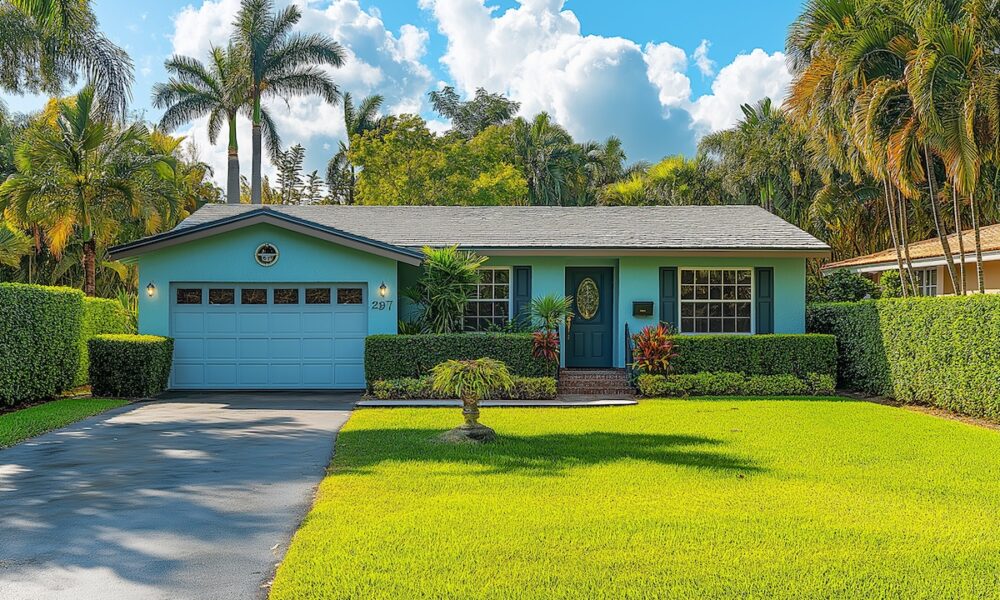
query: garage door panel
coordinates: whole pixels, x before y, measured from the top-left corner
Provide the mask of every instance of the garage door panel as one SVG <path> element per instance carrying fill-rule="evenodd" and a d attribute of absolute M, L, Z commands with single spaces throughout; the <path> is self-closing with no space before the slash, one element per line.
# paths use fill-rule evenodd
<path fill-rule="evenodd" d="M 273 334 L 294 334 L 298 335 L 302 332 L 300 314 L 287 312 L 275 312 L 270 315 L 270 332 Z"/>
<path fill-rule="evenodd" d="M 271 339 L 269 342 L 269 359 L 278 361 L 285 360 L 294 360 L 298 361 L 301 357 L 301 348 L 302 338 L 288 338 L 282 339 Z"/>
<path fill-rule="evenodd" d="M 302 358 L 309 360 L 324 359 L 329 360 L 334 357 L 333 348 L 334 344 L 332 339 L 328 338 L 324 339 L 320 338 L 306 338 L 302 340 Z"/>
<path fill-rule="evenodd" d="M 248 338 L 239 338 L 238 343 L 239 359 L 258 359 L 262 360 L 268 358 L 268 338 L 260 337 L 252 337 Z"/>
<path fill-rule="evenodd" d="M 237 382 L 237 363 L 209 363 L 205 365 L 205 384 L 208 386 L 234 386 Z"/>
<path fill-rule="evenodd" d="M 359 363 L 357 364 L 339 364 L 335 365 L 335 384 L 340 387 L 364 387 L 364 374 L 363 365 Z"/>
<path fill-rule="evenodd" d="M 173 288 L 203 288 L 202 304 L 171 304 L 171 334 L 176 338 L 172 386 L 176 388 L 203 389 L 250 388 L 260 389 L 331 388 L 359 388 L 364 386 L 363 356 L 364 339 L 367 334 L 367 304 L 338 304 L 337 287 L 358 287 L 357 284 L 284 284 L 268 286 L 257 284 L 172 284 Z M 209 285 L 235 288 L 235 304 L 209 304 Z M 332 291 L 329 304 L 306 304 L 303 289 L 310 287 L 329 287 Z M 241 288 L 267 288 L 266 304 L 242 304 Z M 299 304 L 275 304 L 274 288 L 300 288 Z"/>
<path fill-rule="evenodd" d="M 172 325 L 175 336 L 191 333 L 202 333 L 204 329 L 204 315 L 200 313 L 176 312 L 173 316 L 173 321 Z"/>
<path fill-rule="evenodd" d="M 304 313 L 302 316 L 302 332 L 308 334 L 320 334 L 331 335 L 333 332 L 333 314 L 329 312 L 324 313 Z"/>
<path fill-rule="evenodd" d="M 204 346 L 205 340 L 201 338 L 194 338 L 176 337 L 174 343 L 174 352 L 176 357 L 183 357 L 186 359 L 204 359 Z"/>
<path fill-rule="evenodd" d="M 235 360 L 237 357 L 237 340 L 234 338 L 220 338 L 218 339 L 209 339 L 205 340 L 205 358 L 209 360 Z"/>
<path fill-rule="evenodd" d="M 211 317 L 205 321 L 205 329 L 208 333 L 233 335 L 237 333 L 237 316 L 236 312 L 217 312 L 213 311 Z"/>
<path fill-rule="evenodd" d="M 175 386 L 189 386 L 196 387 L 205 385 L 204 368 L 204 364 L 177 363 L 175 360 L 173 377 Z"/>
<path fill-rule="evenodd" d="M 246 312 L 239 315 L 239 333 L 244 334 L 267 333 L 268 329 L 268 316 L 266 312 Z"/>
<path fill-rule="evenodd" d="M 335 315 L 335 324 L 334 335 L 338 335 L 363 334 L 367 331 L 366 314 L 358 312 L 359 313 L 340 313 Z"/>

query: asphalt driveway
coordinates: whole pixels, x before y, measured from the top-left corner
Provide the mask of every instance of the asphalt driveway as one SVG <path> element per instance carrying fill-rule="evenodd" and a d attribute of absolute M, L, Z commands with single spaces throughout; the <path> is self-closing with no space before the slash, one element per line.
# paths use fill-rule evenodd
<path fill-rule="evenodd" d="M 0 451 L 0 598 L 7 600 L 65 598 L 194 599 L 246 599 L 266 596 L 266 585 L 307 509 L 332 453 L 335 434 L 346 420 L 357 395 L 303 393 L 174 394 L 161 401 L 126 406 Z"/>

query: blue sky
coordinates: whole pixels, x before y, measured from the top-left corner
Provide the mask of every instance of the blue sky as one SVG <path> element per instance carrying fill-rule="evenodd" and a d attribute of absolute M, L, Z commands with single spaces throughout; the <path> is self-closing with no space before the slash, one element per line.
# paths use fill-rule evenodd
<path fill-rule="evenodd" d="M 438 130 L 448 127 L 429 110 L 425 94 L 447 82 L 466 94 L 481 86 L 506 93 L 520 101 L 525 117 L 545 109 L 579 139 L 603 139 L 613 134 L 623 138 L 630 159 L 654 160 L 669 154 L 691 154 L 702 134 L 730 126 L 739 116 L 739 104 L 784 95 L 789 79 L 782 52 L 785 32 L 801 7 L 799 0 L 752 2 L 734 0 L 672 1 L 526 0 L 295 0 L 304 9 L 303 30 L 326 32 L 350 49 L 350 61 L 345 69 L 332 73 L 344 89 L 358 96 L 381 92 L 392 112 L 419 112 Z M 133 107 L 154 122 L 160 114 L 148 104 L 151 85 L 165 78 L 162 62 L 175 51 L 203 58 L 211 43 L 224 43 L 237 0 L 197 0 L 192 2 L 93 0 L 104 33 L 128 51 L 137 65 Z M 301 143 L 307 148 L 307 168 L 322 170 L 342 132 L 336 108 L 325 106 L 314 98 L 273 105 L 285 144 Z M 225 148 L 208 144 L 203 122 L 196 122 L 183 132 L 196 143 L 202 160 L 222 168 Z M 16 111 L 39 109 L 44 99 L 9 97 L 4 100 Z"/>

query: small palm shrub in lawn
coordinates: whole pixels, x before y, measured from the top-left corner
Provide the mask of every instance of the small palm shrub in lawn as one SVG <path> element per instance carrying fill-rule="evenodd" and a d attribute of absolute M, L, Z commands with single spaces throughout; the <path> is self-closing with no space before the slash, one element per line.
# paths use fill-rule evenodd
<path fill-rule="evenodd" d="M 432 388 L 436 393 L 461 398 L 465 424 L 446 433 L 442 439 L 446 441 L 459 442 L 469 441 L 478 442 L 492 442 L 496 436 L 494 430 L 479 423 L 479 402 L 495 394 L 508 391 L 514 385 L 511 376 L 505 364 L 494 359 L 485 358 L 465 361 L 450 360 L 440 363 L 431 372 Z"/>

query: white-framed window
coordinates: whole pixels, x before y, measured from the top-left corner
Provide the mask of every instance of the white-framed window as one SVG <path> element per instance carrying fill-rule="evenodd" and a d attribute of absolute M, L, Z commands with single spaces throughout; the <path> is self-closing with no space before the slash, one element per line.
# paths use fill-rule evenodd
<path fill-rule="evenodd" d="M 717 333 L 748 334 L 753 333 L 753 268 L 707 268 L 703 269 L 680 269 L 680 333 Z"/>
<path fill-rule="evenodd" d="M 925 269 L 915 269 L 914 273 L 916 277 L 917 291 L 920 296 L 938 296 L 938 268 L 927 268 Z"/>
<path fill-rule="evenodd" d="M 511 308 L 511 267 L 484 267 L 480 269 L 481 280 L 471 295 L 464 317 L 464 327 L 466 331 L 488 331 L 492 327 L 501 327 L 509 323 Z"/>

